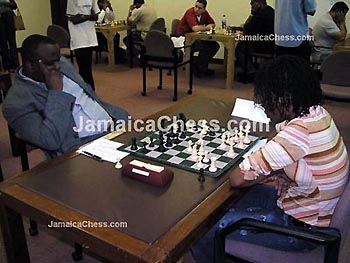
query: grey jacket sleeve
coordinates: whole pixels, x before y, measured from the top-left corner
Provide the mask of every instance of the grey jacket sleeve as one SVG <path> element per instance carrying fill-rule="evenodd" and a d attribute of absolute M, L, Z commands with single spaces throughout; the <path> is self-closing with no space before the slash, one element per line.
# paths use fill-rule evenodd
<path fill-rule="evenodd" d="M 67 134 L 68 130 L 72 128 L 72 104 L 74 105 L 75 98 L 69 94 L 59 91 L 48 91 L 46 103 L 41 104 L 40 102 L 30 98 L 30 92 L 25 93 L 28 97 L 19 96 L 18 90 L 12 89 L 9 93 L 3 105 L 3 113 L 10 126 L 25 140 L 44 150 L 53 151 L 59 151 L 59 150 L 64 139 Z"/>

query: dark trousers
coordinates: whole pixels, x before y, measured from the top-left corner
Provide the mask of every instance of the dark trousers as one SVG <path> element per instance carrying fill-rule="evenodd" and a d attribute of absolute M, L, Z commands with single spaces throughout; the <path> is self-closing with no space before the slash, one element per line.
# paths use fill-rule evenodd
<path fill-rule="evenodd" d="M 91 86 L 94 91 L 95 87 L 92 72 L 92 59 L 93 47 L 86 47 L 88 48 L 84 48 L 76 49 L 74 50 L 76 58 L 77 63 L 79 68 L 79 73 L 86 83 L 87 83 Z"/>
<path fill-rule="evenodd" d="M 219 49 L 221 47 L 220 46 L 217 42 L 213 41 L 202 41 L 198 40 L 194 43 L 193 48 L 194 52 L 199 51 L 199 53 L 196 62 L 196 66 L 198 71 L 200 71 L 204 72 L 208 69 L 208 65 L 210 61 L 215 55 Z"/>
<path fill-rule="evenodd" d="M 212 227 L 209 231 L 192 249 L 193 255 L 198 263 L 210 263 L 214 262 L 214 241 L 215 231 L 219 228 L 223 228 L 232 222 L 235 222 L 243 218 L 253 218 L 259 220 L 286 226 L 296 226 L 295 222 L 296 220 L 284 213 L 276 204 L 277 198 L 276 192 L 273 187 L 265 185 L 255 185 L 249 189 L 243 197 L 238 201 L 236 205 L 232 208 L 221 218 L 217 224 Z M 280 234 L 269 233 L 246 229 L 242 229 L 234 232 L 228 236 L 229 239 L 236 240 L 276 249 L 287 251 L 298 251 L 309 250 L 315 248 L 315 244 L 288 236 L 278 235 Z M 338 231 L 333 231 L 336 236 Z"/>
<path fill-rule="evenodd" d="M 277 56 L 284 55 L 292 55 L 299 56 L 303 58 L 309 63 L 310 61 L 311 51 L 311 47 L 309 42 L 307 41 L 303 41 L 299 46 L 295 47 L 285 47 L 276 45 L 276 54 Z"/>
<path fill-rule="evenodd" d="M 1 53 L 3 64 L 5 70 L 9 69 L 13 69 L 17 68 L 19 64 L 18 57 L 16 41 L 16 33 L 14 25 L 13 12 L 9 11 L 1 14 L 0 21 L 0 45 Z"/>

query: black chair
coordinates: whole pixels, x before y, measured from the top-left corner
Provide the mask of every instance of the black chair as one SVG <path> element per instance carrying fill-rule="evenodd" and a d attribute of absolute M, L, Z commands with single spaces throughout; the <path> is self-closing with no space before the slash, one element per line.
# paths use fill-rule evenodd
<path fill-rule="evenodd" d="M 61 54 L 70 59 L 72 64 L 73 62 L 74 64 L 74 53 L 70 48 L 70 37 L 69 33 L 64 27 L 57 25 L 49 25 L 47 29 L 47 36 L 57 42 L 61 49 Z"/>
<path fill-rule="evenodd" d="M 339 250 L 345 249 L 345 240 L 349 232 L 350 222 L 350 180 L 347 184 L 338 202 L 331 220 L 330 227 L 338 229 L 341 237 L 333 235 L 310 230 L 307 224 L 301 222 L 300 227 L 286 227 L 270 223 L 248 218 L 242 219 L 235 223 L 229 225 L 217 231 L 215 237 L 215 262 L 220 263 L 225 262 L 225 258 L 232 256 L 251 262 L 278 262 L 291 263 L 298 262 L 302 263 L 323 262 L 329 263 L 338 262 Z M 282 251 L 248 243 L 227 239 L 225 238 L 233 231 L 246 228 L 253 229 L 257 231 L 270 232 L 290 236 L 309 241 L 319 245 L 314 249 L 306 252 L 302 251 L 298 252 Z M 327 229 L 325 226 L 323 229 Z"/>
<path fill-rule="evenodd" d="M 192 64 L 193 58 L 193 52 L 191 46 L 186 46 L 182 48 L 189 49 L 190 55 L 190 59 L 186 61 L 183 60 L 183 56 L 181 48 L 175 48 L 173 43 L 170 37 L 163 32 L 156 30 L 150 30 L 145 39 L 144 43 L 141 47 L 141 55 L 140 59 L 141 65 L 143 69 L 143 87 L 142 96 L 146 96 L 146 70 L 148 67 L 157 68 L 159 69 L 159 84 L 158 89 L 162 89 L 162 69 L 170 69 L 174 71 L 174 90 L 173 101 L 177 101 L 178 79 L 178 68 L 188 63 L 190 64 L 190 74 L 189 87 L 188 94 L 192 94 L 192 74 L 193 68 Z"/>
<path fill-rule="evenodd" d="M 136 41 L 131 38 L 133 37 L 130 37 L 129 40 L 130 41 L 129 45 L 130 49 L 129 52 L 130 68 L 133 68 L 134 49 L 135 49 L 139 52 L 141 52 L 141 46 L 142 46 L 144 42 L 142 41 Z M 159 16 L 151 25 L 149 31 L 153 30 L 157 30 L 161 31 L 165 33 L 166 31 L 165 22 L 164 18 L 160 17 Z M 132 34 L 134 29 L 133 29 L 127 34 Z"/>
<path fill-rule="evenodd" d="M 22 170 L 23 172 L 29 170 L 28 151 L 39 148 L 21 139 L 17 133 L 8 125 L 9 135 L 12 154 L 15 157 L 20 157 L 21 161 Z M 2 91 L 5 99 L 7 93 L 11 86 L 11 76 L 9 73 L 0 74 L 0 88 Z M 73 260 L 77 261 L 81 260 L 83 256 L 82 251 L 82 247 L 79 243 L 75 243 L 75 250 L 72 254 Z M 30 225 L 29 232 L 31 236 L 35 236 L 39 234 L 38 229 L 37 222 L 31 219 L 30 220 Z M 1 165 L 0 167 L 0 183 L 3 179 L 3 174 L 2 176 Z"/>

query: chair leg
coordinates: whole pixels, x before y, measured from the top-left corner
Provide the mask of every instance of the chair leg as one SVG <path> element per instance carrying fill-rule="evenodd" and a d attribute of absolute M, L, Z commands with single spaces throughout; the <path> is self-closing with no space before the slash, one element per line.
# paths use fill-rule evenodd
<path fill-rule="evenodd" d="M 162 69 L 159 69 L 159 84 L 158 89 L 161 90 L 162 90 L 162 85 L 163 81 L 162 74 Z"/>
<path fill-rule="evenodd" d="M 72 257 L 74 261 L 80 261 L 83 257 L 83 248 L 81 244 L 77 243 L 75 243 L 74 246 L 75 250 L 72 254 Z"/>
<path fill-rule="evenodd" d="M 143 66 L 143 87 L 142 96 L 146 96 L 146 66 Z"/>
<path fill-rule="evenodd" d="M 193 78 L 193 65 L 190 61 L 189 74 L 190 74 L 189 81 L 189 89 L 187 93 L 187 94 L 191 95 L 192 94 Z"/>
<path fill-rule="evenodd" d="M 35 236 L 38 235 L 38 229 L 37 222 L 31 219 L 30 220 L 30 224 L 29 233 L 31 236 Z"/>
<path fill-rule="evenodd" d="M 178 74 L 177 67 L 175 67 L 174 70 L 174 92 L 173 101 L 177 101 L 177 90 L 178 86 L 177 88 L 178 80 L 177 82 Z"/>

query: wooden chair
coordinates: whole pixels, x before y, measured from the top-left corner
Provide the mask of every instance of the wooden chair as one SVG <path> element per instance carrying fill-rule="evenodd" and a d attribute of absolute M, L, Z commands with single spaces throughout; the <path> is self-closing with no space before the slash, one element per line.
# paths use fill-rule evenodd
<path fill-rule="evenodd" d="M 33 145 L 21 139 L 12 128 L 8 126 L 12 155 L 15 157 L 20 157 L 21 161 L 22 170 L 23 172 L 29 170 L 28 151 L 37 148 Z M 0 73 L 0 88 L 2 91 L 5 99 L 7 93 L 11 86 L 11 75 L 8 73 Z M 83 250 L 81 245 L 75 242 L 75 250 L 72 254 L 73 260 L 77 261 L 81 260 L 83 256 L 82 251 Z M 37 222 L 31 219 L 30 220 L 30 225 L 29 232 L 31 236 L 39 235 L 38 229 Z M 0 183 L 3 179 L 3 174 L 2 176 L 1 165 L 0 167 Z"/>
<path fill-rule="evenodd" d="M 177 101 L 177 91 L 178 87 L 177 84 L 178 72 L 178 68 L 188 63 L 190 64 L 190 74 L 189 87 L 188 94 L 192 94 L 192 70 L 193 52 L 191 46 L 184 47 L 182 48 L 189 49 L 190 55 L 190 59 L 186 61 L 183 60 L 182 55 L 180 48 L 175 48 L 173 43 L 171 39 L 168 35 L 163 32 L 156 30 L 150 30 L 145 39 L 144 43 L 141 47 L 141 55 L 140 59 L 141 65 L 143 69 L 143 87 L 142 96 L 146 96 L 146 70 L 148 67 L 157 68 L 159 69 L 159 84 L 158 89 L 162 89 L 162 69 L 170 69 L 174 71 L 174 90 L 173 101 Z"/>
<path fill-rule="evenodd" d="M 70 37 L 69 33 L 64 27 L 57 25 L 49 25 L 47 29 L 47 36 L 57 42 L 61 49 L 61 54 L 70 59 L 72 64 L 74 63 L 74 53 L 70 48 Z"/>

